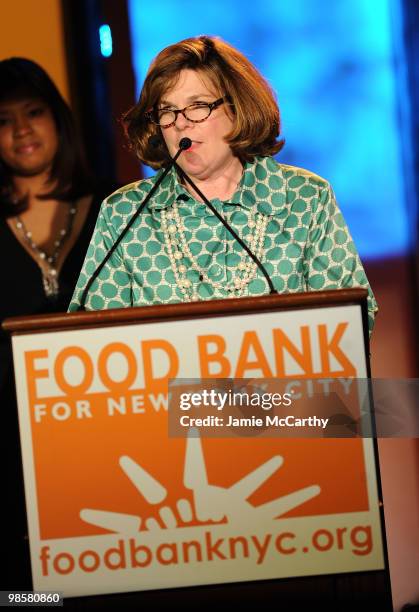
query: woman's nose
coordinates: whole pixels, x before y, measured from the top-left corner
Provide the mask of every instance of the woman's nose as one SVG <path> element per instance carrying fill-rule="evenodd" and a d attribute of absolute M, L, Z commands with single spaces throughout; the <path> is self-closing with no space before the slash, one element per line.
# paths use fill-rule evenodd
<path fill-rule="evenodd" d="M 21 136 L 31 132 L 32 128 L 30 120 L 24 115 L 18 115 L 15 119 L 14 128 L 14 132 L 16 136 Z"/>
<path fill-rule="evenodd" d="M 181 130 L 188 126 L 193 126 L 193 122 L 192 122 L 185 118 L 185 116 L 181 113 L 179 113 L 177 119 L 176 124 L 175 124 L 178 130 Z"/>

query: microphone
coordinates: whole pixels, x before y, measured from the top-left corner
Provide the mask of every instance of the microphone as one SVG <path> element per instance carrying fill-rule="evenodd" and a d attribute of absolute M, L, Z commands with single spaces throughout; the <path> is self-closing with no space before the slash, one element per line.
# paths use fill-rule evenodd
<path fill-rule="evenodd" d="M 178 145 L 182 150 L 186 150 L 190 148 L 192 145 L 192 141 L 191 139 L 187 137 L 183 137 L 179 142 Z"/>
<path fill-rule="evenodd" d="M 200 197 L 206 205 L 220 221 L 233 237 L 236 240 L 257 266 L 264 276 L 268 284 L 270 290 L 270 294 L 277 294 L 278 292 L 274 287 L 271 279 L 266 269 L 260 260 L 249 248 L 232 227 L 216 209 L 191 179 L 176 162 L 177 156 L 173 160 L 173 165 L 181 176 L 194 190 Z M 181 139 L 178 145 L 179 149 L 187 149 L 192 145 L 192 141 L 186 137 Z M 160 138 L 158 146 L 161 142 Z"/>
<path fill-rule="evenodd" d="M 192 145 L 192 141 L 188 138 L 182 138 L 179 144 L 179 149 L 155 184 L 131 218 L 106 255 L 104 259 L 92 275 L 84 288 L 77 311 L 85 311 L 85 303 L 89 291 L 93 283 L 99 275 L 102 270 L 125 236 L 152 197 L 156 192 L 163 180 L 174 165 L 177 165 L 176 161 L 181 153 Z M 150 145 L 155 147 L 160 145 L 161 141 L 160 137 L 156 135 L 150 137 L 149 141 Z"/>

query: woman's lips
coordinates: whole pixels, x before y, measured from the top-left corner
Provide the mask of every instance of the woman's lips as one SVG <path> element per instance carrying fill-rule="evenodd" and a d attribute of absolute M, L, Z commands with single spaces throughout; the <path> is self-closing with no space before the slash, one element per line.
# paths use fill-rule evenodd
<path fill-rule="evenodd" d="M 192 141 L 192 145 L 184 152 L 187 153 L 196 150 L 202 143 L 198 141 Z"/>
<path fill-rule="evenodd" d="M 33 153 L 38 147 L 39 149 L 39 144 L 37 143 L 30 143 L 32 144 L 27 144 L 18 146 L 15 150 L 17 154 L 22 155 L 29 155 Z"/>

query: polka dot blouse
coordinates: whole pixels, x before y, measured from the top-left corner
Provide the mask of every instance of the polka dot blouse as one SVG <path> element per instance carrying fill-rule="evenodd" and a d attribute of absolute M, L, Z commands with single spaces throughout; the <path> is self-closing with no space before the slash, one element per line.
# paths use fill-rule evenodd
<path fill-rule="evenodd" d="M 92 285 L 86 300 L 86 309 L 95 310 L 267 294 L 269 289 L 265 278 L 238 243 L 205 205 L 197 200 L 179 183 L 176 171 L 171 170 L 154 196 Z M 360 286 L 368 289 L 369 326 L 371 331 L 377 306 L 355 247 L 330 185 L 323 179 L 308 171 L 278 163 L 270 157 L 260 157 L 246 164 L 236 192 L 229 202 L 214 199 L 210 201 L 263 263 L 275 287 L 280 293 L 343 288 Z M 161 170 L 155 176 L 123 187 L 104 200 L 70 307 L 70 312 L 77 309 L 84 287 L 131 217 L 153 186 L 159 175 Z"/>

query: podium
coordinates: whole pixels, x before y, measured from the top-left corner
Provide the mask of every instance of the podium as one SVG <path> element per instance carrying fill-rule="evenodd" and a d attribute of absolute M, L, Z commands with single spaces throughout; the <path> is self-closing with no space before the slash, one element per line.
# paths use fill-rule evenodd
<path fill-rule="evenodd" d="M 238 435 L 231 431 L 206 437 L 204 430 L 171 437 L 168 430 L 168 412 L 173 413 L 168 397 L 168 382 L 230 379 L 277 380 L 309 395 L 318 384 L 337 379 L 343 387 L 370 376 L 366 289 L 348 289 L 115 310 L 17 317 L 2 323 L 12 338 L 32 570 L 34 590 L 61 591 L 66 598 L 91 597 L 91 608 L 182 602 L 280 602 L 295 605 L 309 602 L 339 610 L 360 603 L 379 602 L 381 610 L 391 609 L 376 443 L 372 438 L 337 438 L 328 436 Z"/>

